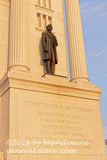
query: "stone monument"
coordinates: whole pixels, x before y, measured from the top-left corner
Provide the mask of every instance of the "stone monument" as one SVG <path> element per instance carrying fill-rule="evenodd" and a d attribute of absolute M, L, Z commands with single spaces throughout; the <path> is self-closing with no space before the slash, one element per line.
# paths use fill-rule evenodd
<path fill-rule="evenodd" d="M 0 136 L 0 156 L 5 160 L 82 160 L 106 160 L 102 128 L 99 105 L 99 96 L 101 92 L 101 88 L 98 88 L 97 86 L 90 83 L 87 74 L 86 64 L 82 31 L 79 7 L 79 3 L 78 0 L 65 0 L 67 28 L 68 41 L 69 57 L 70 65 L 71 81 L 69 82 L 68 78 L 67 59 L 64 24 L 63 4 L 63 0 L 0 0 L 0 59 Z M 53 34 L 57 37 L 58 43 L 57 51 L 58 59 L 58 63 L 56 66 L 54 75 L 48 75 L 42 76 L 45 72 L 45 65 L 42 59 L 43 54 L 43 50 L 41 38 L 41 34 L 45 32 L 47 24 L 52 24 L 53 28 Z"/>

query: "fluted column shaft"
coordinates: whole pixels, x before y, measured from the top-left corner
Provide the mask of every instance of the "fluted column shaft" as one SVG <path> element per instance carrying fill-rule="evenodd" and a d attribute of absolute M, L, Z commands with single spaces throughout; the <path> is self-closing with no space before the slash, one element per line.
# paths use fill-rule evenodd
<path fill-rule="evenodd" d="M 65 0 L 66 19 L 67 29 L 68 45 L 69 55 L 70 67 L 71 77 L 71 81 L 88 81 L 87 72 L 86 61 L 85 57 L 84 44 L 83 39 L 82 28 L 80 14 L 79 4 L 78 0 Z"/>
<path fill-rule="evenodd" d="M 10 28 L 9 45 L 9 64 L 8 69 L 11 70 L 16 69 L 14 70 L 27 71 L 29 70 L 27 59 L 27 0 L 11 0 L 10 18 Z"/>

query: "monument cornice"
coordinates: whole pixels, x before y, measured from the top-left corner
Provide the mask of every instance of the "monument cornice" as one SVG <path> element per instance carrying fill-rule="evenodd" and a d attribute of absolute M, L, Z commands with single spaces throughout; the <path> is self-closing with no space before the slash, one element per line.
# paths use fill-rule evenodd
<path fill-rule="evenodd" d="M 0 92 L 0 96 L 4 94 L 9 88 L 26 90 L 29 91 L 39 92 L 44 93 L 60 95 L 64 96 L 81 98 L 86 99 L 94 100 L 99 101 L 99 95 L 102 91 L 101 88 L 97 87 L 97 86 L 90 83 L 91 82 L 83 83 L 79 83 L 69 82 L 68 79 L 63 78 L 50 75 L 46 75 L 46 77 L 45 78 L 41 78 L 40 75 L 34 75 L 30 73 L 24 72 L 26 73 L 16 72 L 7 72 L 0 82 L 0 88 L 1 88 Z"/>
<path fill-rule="evenodd" d="M 46 12 L 53 13 L 55 11 L 49 8 L 37 5 L 35 5 L 36 8 L 42 11 L 44 10 Z"/>

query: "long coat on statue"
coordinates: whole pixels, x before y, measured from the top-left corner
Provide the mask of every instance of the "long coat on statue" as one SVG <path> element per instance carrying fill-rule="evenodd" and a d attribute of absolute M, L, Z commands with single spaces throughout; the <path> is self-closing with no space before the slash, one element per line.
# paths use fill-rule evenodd
<path fill-rule="evenodd" d="M 59 63 L 58 62 L 57 54 L 56 47 L 57 45 L 58 47 L 58 43 L 56 38 L 53 34 L 46 31 L 47 32 L 43 32 L 42 35 L 42 37 L 41 42 L 42 40 L 43 54 L 43 61 L 45 62 L 51 60 L 52 55 L 52 53 L 55 59 L 55 64 Z"/>

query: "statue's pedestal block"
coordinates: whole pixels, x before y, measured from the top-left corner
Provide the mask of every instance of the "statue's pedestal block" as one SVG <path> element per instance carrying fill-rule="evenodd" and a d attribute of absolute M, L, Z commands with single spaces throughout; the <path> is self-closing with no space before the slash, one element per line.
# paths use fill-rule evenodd
<path fill-rule="evenodd" d="M 0 95 L 1 93 L 0 105 L 1 109 L 0 116 L 2 124 L 0 125 L 2 131 L 0 135 L 3 139 L 2 145 L 6 156 L 8 160 L 45 160 L 49 159 L 56 160 L 60 160 L 64 159 L 69 160 L 102 160 L 105 155 L 104 142 L 100 115 L 99 104 L 99 94 L 101 93 L 101 89 L 96 86 L 88 82 L 86 83 L 69 83 L 67 78 L 48 75 L 42 78 L 38 75 L 34 76 L 29 73 L 22 73 L 8 72 L 0 82 Z M 5 142 L 10 139 L 9 144 Z M 11 156 L 6 155 L 7 153 Z"/>

